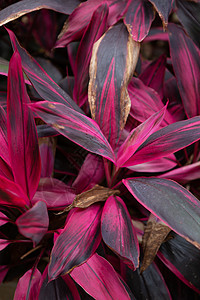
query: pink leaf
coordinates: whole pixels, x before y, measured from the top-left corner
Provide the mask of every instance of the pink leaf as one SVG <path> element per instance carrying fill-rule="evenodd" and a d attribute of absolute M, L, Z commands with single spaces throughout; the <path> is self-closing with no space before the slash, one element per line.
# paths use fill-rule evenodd
<path fill-rule="evenodd" d="M 74 209 L 73 212 L 69 218 L 64 229 L 60 235 L 56 240 L 53 248 L 51 254 L 51 258 L 48 271 L 49 273 L 49 279 L 52 280 L 71 271 L 72 269 L 88 260 L 94 253 L 99 245 L 101 238 L 100 231 L 101 205 L 93 205 L 85 209 Z"/>
<path fill-rule="evenodd" d="M 96 184 L 100 184 L 101 182 L 104 178 L 104 167 L 102 158 L 99 156 L 92 154 L 89 153 L 86 158 L 80 170 L 78 175 L 73 183 L 72 187 L 76 189 L 76 194 L 79 194 L 91 188 Z"/>
<path fill-rule="evenodd" d="M 129 159 L 131 159 L 131 158 L 138 149 L 151 134 L 157 130 L 161 123 L 164 117 L 166 106 L 159 111 L 154 114 L 144 122 L 130 132 L 127 138 L 121 146 L 118 151 L 117 162 L 117 166 L 124 166 Z"/>
<path fill-rule="evenodd" d="M 46 204 L 48 209 L 59 209 L 64 208 L 72 203 L 75 197 L 75 194 L 73 190 L 66 185 L 66 184 L 59 180 L 54 178 L 42 178 L 39 183 L 38 189 L 35 194 L 34 198 L 32 199 L 32 203 L 36 203 L 39 199 L 42 199 Z"/>
<path fill-rule="evenodd" d="M 125 300 L 130 298 L 127 292 L 114 269 L 107 260 L 95 253 L 88 261 L 80 266 L 75 268 L 70 274 L 73 279 L 90 295 L 97 300 Z"/>
<path fill-rule="evenodd" d="M 12 181 L 4 177 L 0 176 L 0 204 L 2 205 L 9 206 L 13 206 L 23 208 L 25 208 L 26 205 L 29 205 L 29 200 L 26 195 L 22 190 L 20 186 L 16 184 Z"/>
<path fill-rule="evenodd" d="M 102 237 L 107 246 L 124 259 L 125 259 L 130 266 L 134 269 L 138 267 L 139 263 L 139 246 L 137 238 L 136 233 L 133 227 L 130 215 L 125 204 L 121 198 L 117 196 L 110 196 L 107 200 L 105 204 L 102 212 L 101 223 L 101 227 Z"/>
<path fill-rule="evenodd" d="M 19 232 L 26 237 L 32 240 L 34 244 L 38 244 L 46 233 L 48 229 L 49 223 L 49 219 L 46 204 L 42 201 L 38 201 L 34 206 L 19 217 L 17 218 L 16 223 L 18 227 Z"/>
<path fill-rule="evenodd" d="M 14 300 L 27 300 L 25 299 L 33 300 L 37 299 L 38 289 L 39 282 L 41 278 L 41 274 L 39 270 L 36 268 L 28 270 L 19 280 L 15 291 Z"/>
<path fill-rule="evenodd" d="M 8 246 L 11 242 L 11 241 L 3 239 L 0 239 L 0 251 L 1 251 Z"/>
<path fill-rule="evenodd" d="M 0 226 L 1 226 L 9 222 L 9 218 L 4 214 L 1 212 L 0 213 Z"/>
<path fill-rule="evenodd" d="M 33 197 L 38 185 L 40 177 L 40 168 L 41 170 L 37 132 L 35 122 L 31 111 L 27 105 L 30 101 L 26 90 L 21 65 L 21 60 L 19 55 L 16 51 L 10 60 L 8 76 L 8 96 L 7 100 L 8 132 L 8 138 L 9 150 L 12 168 L 14 176 L 15 182 L 19 184 L 30 199 Z"/>

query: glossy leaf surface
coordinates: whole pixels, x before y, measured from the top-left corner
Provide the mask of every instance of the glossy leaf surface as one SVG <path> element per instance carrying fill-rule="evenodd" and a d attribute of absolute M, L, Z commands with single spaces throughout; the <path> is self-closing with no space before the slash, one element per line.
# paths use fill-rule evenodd
<path fill-rule="evenodd" d="M 116 272 L 107 260 L 95 253 L 89 260 L 80 266 L 74 269 L 70 274 L 73 279 L 81 286 L 82 286 L 87 293 L 97 300 L 109 300 L 114 299 L 118 300 L 122 299 L 126 300 L 130 299 L 128 294 L 126 290 L 120 280 Z"/>
<path fill-rule="evenodd" d="M 200 59 L 199 61 L 200 54 L 200 50 L 186 34 L 182 28 L 174 24 L 169 24 L 168 28 L 169 30 L 170 51 L 174 70 L 179 90 L 185 110 L 185 112 L 188 117 L 192 117 L 196 116 L 200 114 L 200 67 Z"/>
<path fill-rule="evenodd" d="M 33 111 L 44 121 L 58 131 L 58 132 L 84 148 L 87 150 L 105 157 L 113 161 L 114 161 L 114 153 L 102 132 L 101 131 L 95 121 L 66 106 L 62 104 L 54 103 L 50 103 L 46 101 L 42 101 L 30 105 Z"/>
<path fill-rule="evenodd" d="M 92 117 L 97 123 L 113 148 L 115 148 L 119 140 L 121 131 L 124 127 L 130 110 L 130 99 L 128 95 L 127 88 L 129 82 L 133 74 L 138 58 L 140 46 L 138 42 L 133 41 L 124 24 L 121 22 L 110 28 L 94 45 L 90 66 L 90 80 L 88 90 L 88 99 L 90 106 Z M 107 53 L 105 49 L 110 49 Z"/>
<path fill-rule="evenodd" d="M 102 237 L 107 246 L 116 252 L 123 259 L 128 260 L 129 265 L 134 269 L 138 267 L 139 261 L 139 247 L 135 231 L 133 227 L 130 215 L 125 204 L 121 198 L 117 196 L 110 196 L 107 200 L 105 204 L 102 212 L 101 223 L 101 227 Z"/>
<path fill-rule="evenodd" d="M 58 237 L 55 242 L 51 254 L 51 258 L 48 270 L 50 280 L 55 279 L 60 275 L 63 275 L 69 272 L 74 268 L 88 260 L 90 256 L 94 254 L 96 250 L 99 245 L 101 239 L 100 230 L 101 206 L 96 204 L 84 210 L 80 209 L 74 209 L 68 220 L 64 229 Z"/>
<path fill-rule="evenodd" d="M 30 101 L 25 86 L 21 65 L 21 60 L 19 55 L 16 51 L 12 57 L 9 65 L 8 84 L 7 112 L 8 118 L 8 135 L 9 151 L 14 179 L 16 183 L 20 185 L 29 198 L 31 199 L 35 193 L 39 182 L 41 168 L 37 132 L 35 122 L 31 111 L 27 105 Z"/>
<path fill-rule="evenodd" d="M 173 230 L 200 249 L 200 236 L 199 232 L 200 222 L 200 204 L 198 199 L 193 196 L 190 192 L 183 187 L 177 183 L 173 181 L 165 179 L 153 178 L 141 178 L 135 178 L 123 180 L 123 182 L 128 189 L 131 194 L 146 208 L 159 218 Z"/>
<path fill-rule="evenodd" d="M 145 0 L 140 0 L 136 1 L 132 0 L 133 1 L 129 1 L 129 5 L 127 9 L 127 11 L 125 15 L 124 22 L 127 27 L 128 30 L 134 40 L 137 41 L 141 42 L 147 35 L 149 31 L 152 22 L 154 18 L 154 14 L 153 7 L 149 1 Z"/>
<path fill-rule="evenodd" d="M 16 223 L 18 227 L 19 232 L 26 237 L 32 239 L 32 240 L 34 244 L 38 244 L 43 237 L 46 233 L 48 229 L 49 224 L 49 220 L 48 213 L 46 205 L 43 201 L 38 201 L 34 206 L 19 217 L 17 218 Z"/>

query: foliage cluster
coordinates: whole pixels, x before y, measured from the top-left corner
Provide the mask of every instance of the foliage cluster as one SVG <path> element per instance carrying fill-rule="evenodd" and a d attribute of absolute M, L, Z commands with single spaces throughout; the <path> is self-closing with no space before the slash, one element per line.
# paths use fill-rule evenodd
<path fill-rule="evenodd" d="M 3 2 L 0 13 L 0 76 L 0 247 L 0 282 L 19 278 L 14 299 L 97 299 L 101 300 L 116 299 L 196 299 L 200 291 L 200 188 L 200 49 L 200 2 L 196 0 L 89 0 L 82 2 L 78 0 L 24 0 Z"/>

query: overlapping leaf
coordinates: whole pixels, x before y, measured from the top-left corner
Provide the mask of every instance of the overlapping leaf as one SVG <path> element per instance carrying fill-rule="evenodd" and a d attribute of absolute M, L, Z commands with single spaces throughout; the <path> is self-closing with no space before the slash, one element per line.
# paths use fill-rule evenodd
<path fill-rule="evenodd" d="M 161 55 L 158 59 L 154 61 L 140 74 L 139 78 L 148 86 L 155 90 L 159 95 L 161 99 L 163 99 L 164 89 L 163 84 L 164 86 L 164 79 L 166 63 L 166 57 L 165 55 Z"/>
<path fill-rule="evenodd" d="M 69 272 L 74 268 L 79 265 L 80 265 L 90 258 L 94 254 L 96 250 L 99 245 L 101 239 L 100 230 L 101 206 L 96 204 L 84 210 L 80 209 L 74 209 L 68 220 L 64 229 L 55 242 L 51 254 L 51 258 L 48 270 L 50 280 L 57 278 L 59 275 L 63 275 Z"/>
<path fill-rule="evenodd" d="M 93 187 L 96 184 L 100 184 L 101 182 L 104 178 L 104 167 L 102 157 L 89 153 L 83 163 L 80 170 L 78 175 L 73 183 L 72 187 L 75 189 L 77 194 L 78 194 Z"/>
<path fill-rule="evenodd" d="M 128 160 L 132 157 L 137 150 L 152 133 L 156 131 L 160 125 L 164 117 L 166 106 L 159 111 L 154 114 L 144 122 L 130 132 L 127 138 L 121 146 L 118 151 L 117 164 L 119 166 L 125 165 Z"/>
<path fill-rule="evenodd" d="M 124 127 L 130 110 L 130 105 L 131 105 L 127 90 L 127 86 L 133 74 L 138 58 L 140 46 L 138 42 L 133 41 L 124 24 L 121 22 L 110 28 L 94 45 L 90 66 L 90 80 L 88 90 L 88 99 L 90 106 L 91 113 L 93 118 L 98 124 L 113 148 L 115 148 L 119 140 L 121 131 Z"/>
<path fill-rule="evenodd" d="M 157 131 L 150 135 L 148 139 L 137 149 L 133 156 L 128 159 L 122 166 L 130 166 L 150 161 L 154 159 L 157 159 L 161 157 L 165 157 L 172 153 L 173 153 L 191 144 L 200 139 L 200 117 L 195 117 L 184 121 L 180 121 L 169 125 Z"/>
<path fill-rule="evenodd" d="M 17 218 L 16 223 L 18 227 L 19 232 L 26 237 L 32 239 L 33 243 L 36 244 L 40 242 L 40 241 L 46 233 L 48 229 L 49 224 L 49 220 L 47 208 L 46 204 L 42 201 L 38 201 L 35 205 L 19 217 Z"/>
<path fill-rule="evenodd" d="M 164 29 L 165 29 L 168 23 L 168 18 L 171 11 L 172 7 L 173 0 L 161 0 L 163 1 L 157 0 L 148 0 L 152 3 L 160 17 L 163 23 L 163 25 Z"/>
<path fill-rule="evenodd" d="M 189 1 L 183 0 L 176 0 L 177 10 L 177 14 L 179 19 L 183 25 L 185 29 L 190 36 L 199 48 L 200 48 L 200 38 L 199 40 L 200 32 L 200 3 L 196 2 Z"/>
<path fill-rule="evenodd" d="M 57 47 L 63 47 L 73 41 L 80 39 L 86 27 L 89 23 L 93 13 L 98 7 L 100 5 L 106 1 L 96 0 L 90 0 L 80 4 L 73 12 L 69 17 L 66 22 L 58 38 Z M 106 0 L 109 7 L 108 26 L 115 24 L 123 15 L 126 9 L 128 1 L 126 0 Z"/>
<path fill-rule="evenodd" d="M 35 122 L 31 111 L 27 105 L 30 101 L 26 90 L 21 67 L 21 60 L 19 54 L 15 51 L 10 61 L 8 79 L 8 88 L 7 109 L 8 125 L 7 123 L 8 135 L 8 139 L 10 159 L 15 182 L 19 184 L 30 199 L 33 197 L 37 188 L 39 182 L 41 166 L 39 152 L 38 140 Z"/>
<path fill-rule="evenodd" d="M 12 31 L 8 29 L 7 30 L 8 32 L 12 43 L 13 49 L 18 52 L 21 58 L 21 61 L 23 69 L 29 79 L 38 93 L 42 98 L 46 100 L 65 104 L 67 106 L 73 108 L 78 111 L 82 113 L 84 113 L 82 111 L 74 101 L 67 95 L 63 89 L 58 86 L 42 68 L 36 61 L 33 57 L 31 57 L 25 49 L 21 47 L 16 37 Z"/>
<path fill-rule="evenodd" d="M 199 255 L 199 249 L 198 249 L 181 237 L 174 233 L 173 234 L 173 238 L 168 241 L 163 243 L 158 253 L 158 256 L 167 267 L 181 280 L 191 288 L 195 290 L 198 293 L 200 293 L 200 278 L 199 270 L 200 266 Z"/>
<path fill-rule="evenodd" d="M 89 80 L 89 66 L 92 53 L 92 48 L 94 44 L 103 34 L 107 28 L 108 6 L 105 2 L 95 10 L 93 14 L 90 22 L 86 29 L 79 45 L 78 51 L 76 56 L 75 69 L 75 81 L 73 97 L 76 101 L 81 106 L 84 100 L 87 95 L 87 88 Z"/>
<path fill-rule="evenodd" d="M 188 117 L 192 117 L 196 116 L 200 114 L 200 59 L 199 61 L 200 54 L 200 50 L 186 34 L 182 28 L 174 24 L 169 24 L 168 28 L 169 30 L 170 51 L 172 60 L 173 67 L 177 81 L 178 86 L 185 110 L 185 112 Z"/>
<path fill-rule="evenodd" d="M 55 0 L 57 1 L 51 0 L 34 0 L 36 1 L 28 0 L 22 0 L 7 7 L 0 12 L 0 26 L 5 24 L 22 16 L 25 14 L 30 13 L 30 12 L 42 9 L 51 9 L 61 13 L 70 14 L 71 14 L 73 10 L 78 4 L 79 6 L 79 1 L 77 0 L 71 0 L 66 3 L 66 1 L 64 0 Z"/>
<path fill-rule="evenodd" d="M 0 204 L 2 205 L 19 207 L 20 208 L 25 208 L 26 205 L 29 205 L 29 200 L 27 196 L 22 190 L 19 185 L 8 179 L 3 176 L 0 176 Z"/>
<path fill-rule="evenodd" d="M 133 196 L 146 208 L 159 218 L 173 230 L 200 249 L 200 204 L 198 199 L 193 196 L 190 192 L 177 183 L 173 181 L 167 179 L 153 178 L 145 178 L 142 177 L 138 178 L 132 178 L 123 180 L 123 182 Z"/>
<path fill-rule="evenodd" d="M 7 163 L 10 164 L 10 160 L 8 148 L 7 131 L 7 117 L 5 112 L 1 105 L 0 106 L 0 145 L 1 143 L 0 151 L 0 155 L 3 160 Z"/>
<path fill-rule="evenodd" d="M 105 259 L 97 254 L 94 254 L 89 260 L 80 266 L 75 268 L 70 274 L 73 279 L 81 286 L 82 286 L 84 290 L 96 300 L 111 300 L 115 299 L 118 300 L 122 299 L 125 300 L 130 298 L 127 292 L 119 278 L 116 272 L 109 262 Z"/>
<path fill-rule="evenodd" d="M 40 282 L 38 300 L 42 300 L 57 299 L 62 300 L 60 299 L 71 300 L 81 300 L 79 293 L 76 286 L 74 282 L 68 274 L 62 277 L 58 277 L 58 278 L 50 282 L 48 282 L 48 266 L 44 271 Z"/>
<path fill-rule="evenodd" d="M 38 189 L 37 190 L 32 200 L 32 203 L 36 203 L 37 201 L 42 199 L 46 204 L 49 210 L 50 209 L 59 209 L 65 207 L 69 205 L 74 201 L 75 195 L 74 191 L 63 182 L 55 178 L 42 178 L 39 183 Z"/>
<path fill-rule="evenodd" d="M 113 161 L 115 160 L 113 151 L 111 147 L 103 134 L 96 123 L 91 119 L 68 107 L 62 104 L 54 103 L 50 103 L 46 101 L 42 101 L 30 105 L 33 111 L 45 122 L 55 128 L 58 132 L 87 150 L 107 158 Z"/>
<path fill-rule="evenodd" d="M 161 273 L 155 263 L 152 263 L 147 270 L 145 270 L 141 275 L 138 268 L 134 271 L 127 266 L 123 263 L 121 263 L 121 273 L 124 279 L 130 288 L 136 299 L 145 299 L 152 300 L 159 299 L 168 300 L 172 300 L 168 289 L 164 279 Z"/>
<path fill-rule="evenodd" d="M 154 12 L 153 7 L 149 1 L 145 0 L 140 0 L 136 1 L 132 0 L 133 1 L 129 1 L 129 3 L 126 14 L 125 15 L 124 22 L 127 27 L 128 30 L 134 40 L 137 41 L 141 42 L 147 35 L 149 31 L 152 22 L 154 18 Z"/>
<path fill-rule="evenodd" d="M 127 261 L 128 264 L 134 269 L 138 267 L 139 261 L 139 247 L 135 231 L 133 227 L 131 219 L 125 204 L 121 198 L 117 196 L 110 196 L 107 200 L 105 204 L 102 212 L 101 223 L 101 227 L 102 237 L 105 243 L 120 256 Z"/>
<path fill-rule="evenodd" d="M 28 270 L 19 280 L 15 291 L 14 300 L 20 300 L 31 299 L 29 300 L 37 299 L 38 289 L 38 285 L 41 278 L 41 274 L 40 272 L 37 268 L 33 268 L 33 269 Z"/>

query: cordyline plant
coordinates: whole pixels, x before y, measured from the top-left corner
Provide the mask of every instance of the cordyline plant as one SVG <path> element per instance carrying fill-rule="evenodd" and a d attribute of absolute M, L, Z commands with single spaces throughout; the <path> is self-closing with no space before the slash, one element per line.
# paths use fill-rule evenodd
<path fill-rule="evenodd" d="M 0 97 L 0 282 L 18 278 L 14 299 L 124 299 L 197 299 L 200 288 L 200 193 L 199 189 L 200 169 L 200 52 L 199 48 L 200 20 L 200 1 L 174 0 L 88 0 L 81 3 L 77 0 L 23 0 L 8 2 L 0 12 L 0 24 L 8 26 L 2 29 L 2 37 L 7 41 L 9 36 L 13 51 L 12 57 L 7 62 L 5 52 L 1 51 L 0 70 L 2 80 Z M 166 53 L 157 51 L 153 60 L 144 59 L 145 45 L 153 45 L 155 53 L 160 44 L 165 44 Z M 30 42 L 34 43 L 33 55 L 37 48 L 43 54 L 42 67 L 23 47 L 30 48 Z M 60 50 L 60 60 L 68 56 L 61 74 L 56 67 L 55 52 Z M 58 25 L 64 22 L 67 14 L 67 19 L 57 39 Z M 20 36 L 21 45 L 13 31 Z"/>

